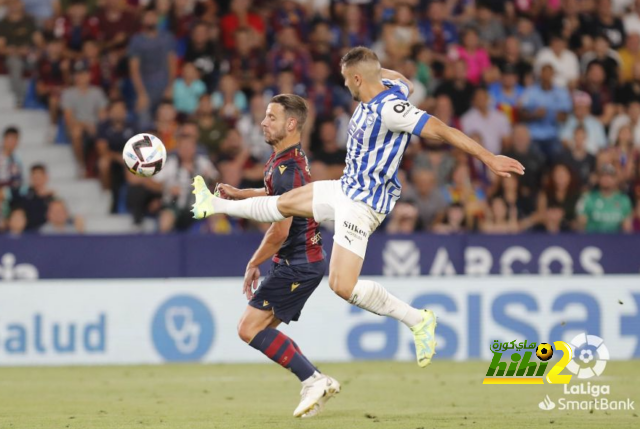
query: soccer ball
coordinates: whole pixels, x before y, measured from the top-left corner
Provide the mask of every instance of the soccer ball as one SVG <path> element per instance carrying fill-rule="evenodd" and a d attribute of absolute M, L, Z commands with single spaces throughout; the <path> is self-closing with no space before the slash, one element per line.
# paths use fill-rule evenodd
<path fill-rule="evenodd" d="M 164 145 L 160 139 L 150 134 L 137 134 L 128 140 L 123 150 L 123 158 L 128 168 L 133 174 L 144 177 L 150 177 L 161 171 L 166 161 L 167 154 Z"/>
<path fill-rule="evenodd" d="M 553 349 L 551 345 L 547 343 L 541 343 L 537 346 L 536 351 L 536 356 L 542 361 L 548 361 L 553 355 Z"/>

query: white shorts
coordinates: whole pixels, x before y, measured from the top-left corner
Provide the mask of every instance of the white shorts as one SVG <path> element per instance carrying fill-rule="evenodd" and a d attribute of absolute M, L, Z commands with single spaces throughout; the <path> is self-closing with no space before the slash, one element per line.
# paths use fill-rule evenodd
<path fill-rule="evenodd" d="M 313 201 L 312 205 L 314 218 L 318 223 L 329 220 L 335 220 L 334 242 L 364 259 L 369 237 L 384 219 L 385 215 L 375 211 L 365 203 L 352 200 L 343 193 L 340 180 L 322 181 L 313 182 Z"/>

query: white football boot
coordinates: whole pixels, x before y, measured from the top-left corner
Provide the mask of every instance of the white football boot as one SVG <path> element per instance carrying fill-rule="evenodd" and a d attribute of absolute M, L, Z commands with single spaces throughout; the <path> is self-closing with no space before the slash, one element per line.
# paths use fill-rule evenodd
<path fill-rule="evenodd" d="M 315 416 L 323 410 L 324 406 L 329 399 L 340 392 L 340 383 L 333 378 L 320 373 L 316 380 L 309 384 L 304 386 L 301 391 L 301 401 L 294 411 L 293 416 L 306 418 Z"/>

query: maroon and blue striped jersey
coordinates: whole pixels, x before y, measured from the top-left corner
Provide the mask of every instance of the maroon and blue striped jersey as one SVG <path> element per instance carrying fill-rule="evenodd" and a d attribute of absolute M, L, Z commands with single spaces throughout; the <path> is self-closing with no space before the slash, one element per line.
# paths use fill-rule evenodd
<path fill-rule="evenodd" d="M 280 195 L 311 182 L 310 171 L 307 158 L 299 143 L 279 153 L 274 152 L 266 164 L 264 172 L 264 182 L 267 195 Z M 288 237 L 273 258 L 274 263 L 283 263 L 289 265 L 296 265 L 317 262 L 324 259 L 321 236 L 318 223 L 312 218 L 293 217 Z"/>

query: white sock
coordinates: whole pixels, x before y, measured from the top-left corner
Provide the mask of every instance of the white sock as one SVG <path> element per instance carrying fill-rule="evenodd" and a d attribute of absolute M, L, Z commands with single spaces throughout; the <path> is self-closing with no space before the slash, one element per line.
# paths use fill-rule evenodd
<path fill-rule="evenodd" d="M 266 197 L 256 197 L 243 200 L 229 200 L 218 198 L 213 199 L 213 206 L 215 213 L 222 213 L 237 217 L 254 220 L 260 222 L 277 222 L 286 218 L 278 211 L 277 202 L 279 196 L 268 196 Z"/>
<path fill-rule="evenodd" d="M 423 317 L 420 311 L 392 295 L 383 287 L 379 283 L 369 280 L 359 280 L 353 289 L 352 294 L 349 300 L 350 303 L 375 314 L 388 316 L 400 321 L 409 327 L 413 327 L 422 321 Z"/>
<path fill-rule="evenodd" d="M 315 371 L 311 376 L 306 379 L 302 381 L 303 386 L 305 386 L 313 384 L 321 375 L 318 371 Z"/>

